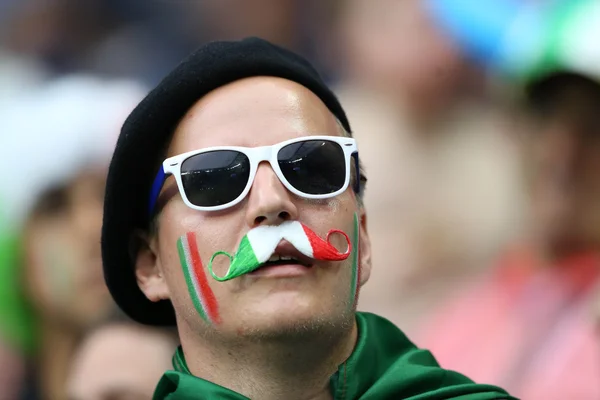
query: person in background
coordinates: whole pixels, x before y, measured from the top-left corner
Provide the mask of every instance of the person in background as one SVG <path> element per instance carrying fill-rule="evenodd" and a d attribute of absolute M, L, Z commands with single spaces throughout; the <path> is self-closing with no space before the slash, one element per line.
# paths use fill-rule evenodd
<path fill-rule="evenodd" d="M 23 265 L 22 277 L 26 295 L 34 311 L 39 338 L 36 352 L 31 362 L 34 367 L 32 378 L 26 385 L 27 391 L 36 386 L 43 398 L 65 399 L 64 387 L 69 363 L 75 347 L 83 332 L 98 321 L 106 317 L 114 309 L 103 280 L 100 251 L 100 231 L 102 220 L 103 193 L 105 182 L 105 168 L 83 168 L 75 176 L 61 184 L 54 185 L 41 194 L 25 222 L 22 241 Z"/>
<path fill-rule="evenodd" d="M 32 323 L 33 319 L 30 308 L 24 300 L 23 291 L 23 286 L 20 281 L 18 256 L 19 256 L 18 233 L 11 229 L 5 218 L 4 212 L 0 212 L 0 398 L 10 400 L 18 399 L 26 372 L 26 356 L 33 351 L 35 340 L 35 329 Z"/>
<path fill-rule="evenodd" d="M 340 62 L 343 78 L 336 90 L 346 107 L 361 147 L 361 156 L 367 170 L 371 172 L 365 202 L 370 211 L 369 218 L 375 262 L 382 267 L 373 271 L 371 284 L 362 292 L 360 309 L 383 314 L 411 334 L 416 331 L 422 317 L 453 293 L 461 279 L 486 265 L 504 242 L 513 236 L 514 222 L 521 213 L 522 199 L 516 150 L 509 133 L 507 118 L 489 94 L 483 71 L 466 59 L 461 48 L 438 27 L 422 0 L 364 2 L 359 0 L 343 1 L 338 21 Z"/>
<path fill-rule="evenodd" d="M 0 148 L 4 149 L 0 163 L 1 176 L 0 201 L 2 209 L 0 237 L 0 346 L 16 359 L 20 357 L 36 358 L 40 310 L 33 310 L 25 290 L 31 291 L 24 279 L 27 275 L 22 260 L 23 240 L 28 241 L 28 233 L 22 235 L 23 230 L 37 233 L 39 225 L 53 225 L 56 231 L 64 232 L 66 228 L 59 225 L 72 213 L 66 211 L 72 203 L 85 212 L 77 211 L 77 215 L 90 214 L 90 228 L 99 229 L 101 215 L 97 214 L 98 197 L 77 194 L 77 199 L 67 201 L 75 172 L 89 166 L 91 181 L 102 186 L 107 162 L 114 147 L 118 128 L 131 108 L 146 92 L 146 88 L 136 81 L 116 79 L 80 74 L 63 76 L 37 82 L 30 75 L 27 84 L 20 84 L 26 75 L 18 79 L 9 79 L 13 83 L 0 96 L 0 133 Z M 81 235 L 81 241 L 94 240 L 98 246 L 99 237 L 94 238 L 86 233 Z M 15 71 L 29 71 L 17 62 L 11 69 Z M 18 379 L 20 369 L 16 366 L 10 370 L 12 376 Z M 51 270 L 40 267 L 36 274 L 50 274 Z M 0 386 L 0 396 L 10 395 Z M 69 259 L 68 255 L 78 250 L 69 250 L 62 259 Z M 48 228 L 48 237 L 52 238 L 53 228 Z M 70 239 L 75 248 L 79 239 Z M 2 374 L 2 378 L 8 378 L 10 374 Z M 81 206 L 82 201 L 90 204 Z M 33 386 L 29 380 L 28 388 Z M 57 276 L 50 275 L 55 281 Z M 28 224 L 32 229 L 25 229 Z"/>
<path fill-rule="evenodd" d="M 170 368 L 172 355 L 178 344 L 175 331 L 144 326 L 123 318 L 108 321 L 91 330 L 85 337 L 74 355 L 67 381 L 67 391 L 69 400 L 150 400 L 157 383 L 164 371 Z"/>
<path fill-rule="evenodd" d="M 598 334 L 598 301 L 600 293 L 600 170 L 600 89 L 599 48 L 596 41 L 600 31 L 600 3 L 594 0 L 539 2 L 516 2 L 496 1 L 464 7 L 468 2 L 437 1 L 451 36 L 462 37 L 465 46 L 492 58 L 480 57 L 496 75 L 513 84 L 521 96 L 508 98 L 515 109 L 517 123 L 513 130 L 520 135 L 524 192 L 529 196 L 527 213 L 518 225 L 519 236 L 506 246 L 493 264 L 495 268 L 486 274 L 474 274 L 462 287 L 458 296 L 439 308 L 415 338 L 419 344 L 433 348 L 443 365 L 506 386 L 524 399 L 600 399 L 600 338 Z"/>
<path fill-rule="evenodd" d="M 417 338 L 417 343 L 432 349 L 443 365 L 473 376 L 505 386 L 524 399 L 600 399 L 600 338 L 598 334 L 598 296 L 600 292 L 600 121 L 600 81 L 591 75 L 563 68 L 528 83 L 525 109 L 523 151 L 526 181 L 531 204 L 529 217 L 523 229 L 524 237 L 506 250 L 491 273 L 477 276 L 463 288 L 462 294 L 438 310 Z"/>

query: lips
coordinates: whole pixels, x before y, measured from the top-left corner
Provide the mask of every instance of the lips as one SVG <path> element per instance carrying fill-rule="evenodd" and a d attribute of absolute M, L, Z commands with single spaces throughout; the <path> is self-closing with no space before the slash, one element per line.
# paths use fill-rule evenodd
<path fill-rule="evenodd" d="M 277 246 L 271 257 L 265 264 L 276 262 L 285 262 L 289 265 L 291 260 L 298 264 L 303 265 L 306 267 L 312 267 L 315 262 L 314 259 L 303 254 L 297 249 L 291 243 L 286 240 L 282 240 Z"/>
<path fill-rule="evenodd" d="M 273 253 L 267 262 L 263 263 L 257 270 L 266 267 L 272 267 L 280 265 L 291 265 L 296 264 L 308 268 L 313 267 L 315 260 L 303 254 L 295 248 L 292 244 L 285 240 L 282 240 Z"/>

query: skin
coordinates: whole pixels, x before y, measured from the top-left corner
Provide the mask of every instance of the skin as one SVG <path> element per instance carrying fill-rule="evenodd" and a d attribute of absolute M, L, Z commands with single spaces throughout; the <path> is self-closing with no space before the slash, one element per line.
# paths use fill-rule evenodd
<path fill-rule="evenodd" d="M 225 249 L 235 250 L 243 236 L 251 229 L 262 224 L 278 224 L 286 220 L 299 220 L 323 237 L 332 228 L 354 233 L 354 214 L 358 213 L 360 230 L 361 286 L 368 280 L 371 268 L 370 246 L 365 212 L 351 188 L 334 199 L 311 201 L 294 196 L 283 186 L 268 163 L 261 163 L 250 193 L 240 205 L 218 212 L 199 212 L 186 207 L 180 196 L 173 197 L 159 215 L 157 233 L 146 238 L 146 245 L 138 252 L 136 272 L 140 288 L 151 301 L 170 299 L 174 306 L 182 345 L 192 373 L 249 397 L 266 399 L 287 398 L 294 399 L 329 398 L 328 383 L 330 377 L 350 354 L 356 341 L 356 326 L 351 302 L 352 258 L 339 263 L 319 262 L 304 276 L 292 278 L 259 278 L 246 275 L 227 282 L 208 281 L 219 305 L 221 323 L 217 326 L 207 324 L 195 311 L 185 283 L 176 246 L 178 238 L 190 230 L 196 233 L 199 252 L 204 264 L 214 252 Z M 210 93 L 195 104 L 181 120 L 168 149 L 168 156 L 215 145 L 259 146 L 270 145 L 295 137 L 311 135 L 341 135 L 336 119 L 318 97 L 302 86 L 283 79 L 268 77 L 255 77 L 234 82 Z M 224 258 L 214 264 L 218 275 L 226 270 L 228 261 Z M 339 237 L 332 240 L 338 249 L 345 250 L 345 240 Z M 165 187 L 175 184 L 173 177 L 168 177 Z"/>
<path fill-rule="evenodd" d="M 68 365 L 77 341 L 84 331 L 111 312 L 113 304 L 103 279 L 100 251 L 100 237 L 102 218 L 102 207 L 105 170 L 84 171 L 69 184 L 66 203 L 56 210 L 43 212 L 33 217 L 26 225 L 24 233 L 24 277 L 25 289 L 39 319 L 40 347 L 36 362 L 39 369 L 40 390 L 50 398 L 63 399 Z"/>
<path fill-rule="evenodd" d="M 533 210 L 536 233 L 547 256 L 551 258 L 565 256 L 581 250 L 600 247 L 600 180 L 598 174 L 600 170 L 600 125 L 597 120 L 597 110 L 600 110 L 600 86 L 587 82 L 572 81 L 563 85 L 559 92 L 553 93 L 549 111 L 530 120 L 529 130 L 533 131 L 527 137 L 526 156 L 531 182 L 530 186 L 533 203 Z"/>
<path fill-rule="evenodd" d="M 26 371 L 24 358 L 20 351 L 13 346 L 3 340 L 0 340 L 0 393 L 8 400 L 19 399 L 24 382 L 25 373 Z"/>
<path fill-rule="evenodd" d="M 339 24 L 344 63 L 342 67 L 350 81 L 385 95 L 391 100 L 409 108 L 407 115 L 419 120 L 414 122 L 424 123 L 428 120 L 435 119 L 456 101 L 457 93 L 465 93 L 465 88 L 471 86 L 476 75 L 464 58 L 456 45 L 438 28 L 421 0 L 382 0 L 375 2 L 366 2 L 359 0 L 348 0 L 344 5 Z"/>
<path fill-rule="evenodd" d="M 31 299 L 42 319 L 50 323 L 55 322 L 75 330 L 85 329 L 107 314 L 111 309 L 110 297 L 103 280 L 100 250 L 100 237 L 102 217 L 102 191 L 104 187 L 103 172 L 84 175 L 73 183 L 69 193 L 69 204 L 64 212 L 54 215 L 43 216 L 29 224 L 25 234 L 26 262 L 26 278 L 27 290 Z"/>
<path fill-rule="evenodd" d="M 75 356 L 67 384 L 69 399 L 76 400 L 134 400 L 151 399 L 156 384 L 165 369 L 170 369 L 171 357 L 176 345 L 172 338 L 161 332 L 148 328 L 125 324 L 118 324 L 104 327 L 92 333 L 89 337 L 85 339 Z"/>

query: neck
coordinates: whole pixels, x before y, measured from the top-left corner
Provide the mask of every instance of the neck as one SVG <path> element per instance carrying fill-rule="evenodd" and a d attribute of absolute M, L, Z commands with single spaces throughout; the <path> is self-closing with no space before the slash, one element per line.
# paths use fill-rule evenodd
<path fill-rule="evenodd" d="M 330 378 L 353 351 L 357 338 L 357 327 L 355 322 L 349 330 L 336 334 L 321 334 L 303 338 L 267 340 L 263 339 L 248 341 L 200 343 L 189 341 L 182 334 L 181 341 L 189 370 L 194 375 L 243 395 L 249 398 L 303 400 L 332 399 L 329 384 Z M 193 334 L 186 337 L 194 338 Z"/>
<path fill-rule="evenodd" d="M 45 322 L 41 327 L 41 346 L 39 356 L 39 360 L 40 392 L 46 394 L 47 398 L 57 399 L 58 400 L 67 398 L 64 389 L 72 354 L 77 343 L 78 336 L 76 332 L 59 327 L 50 322 Z"/>

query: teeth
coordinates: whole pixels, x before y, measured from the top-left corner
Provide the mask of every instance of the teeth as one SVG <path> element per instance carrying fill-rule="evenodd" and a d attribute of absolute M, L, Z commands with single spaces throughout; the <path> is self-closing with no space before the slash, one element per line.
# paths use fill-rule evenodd
<path fill-rule="evenodd" d="M 278 254 L 274 254 L 269 258 L 268 262 L 287 261 L 288 261 L 292 260 L 297 261 L 297 259 L 291 256 L 281 256 Z"/>

